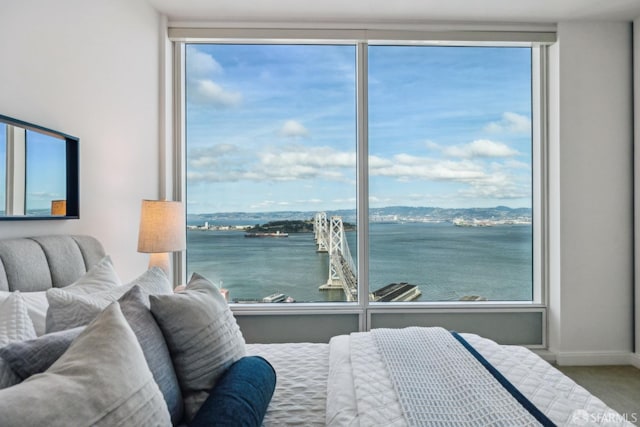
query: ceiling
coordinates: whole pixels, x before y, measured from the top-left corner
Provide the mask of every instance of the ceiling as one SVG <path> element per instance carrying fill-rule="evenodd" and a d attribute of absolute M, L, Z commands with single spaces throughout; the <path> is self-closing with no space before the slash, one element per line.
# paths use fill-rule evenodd
<path fill-rule="evenodd" d="M 192 21 L 231 23 L 270 23 L 309 24 L 316 23 L 355 24 L 366 23 L 381 24 L 445 22 L 504 23 L 551 23 L 570 20 L 630 21 L 640 16 L 640 0 L 313 0 L 146 0 L 173 22 Z"/>

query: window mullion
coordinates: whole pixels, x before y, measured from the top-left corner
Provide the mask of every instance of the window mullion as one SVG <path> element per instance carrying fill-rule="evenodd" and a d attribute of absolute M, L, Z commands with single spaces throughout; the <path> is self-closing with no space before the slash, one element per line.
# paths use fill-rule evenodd
<path fill-rule="evenodd" d="M 360 329 L 365 332 L 368 328 L 366 310 L 369 305 L 369 248 L 368 244 L 369 224 L 368 151 L 368 61 L 367 51 L 368 47 L 367 42 L 359 42 L 356 49 L 357 63 L 356 69 L 357 77 L 357 185 L 357 220 L 358 286 L 359 304 L 362 309 L 360 317 Z"/>

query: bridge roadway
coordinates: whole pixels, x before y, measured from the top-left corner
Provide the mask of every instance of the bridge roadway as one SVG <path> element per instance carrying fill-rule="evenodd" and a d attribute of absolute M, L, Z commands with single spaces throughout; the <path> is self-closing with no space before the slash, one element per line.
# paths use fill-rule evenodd
<path fill-rule="evenodd" d="M 342 289 L 348 302 L 354 302 L 358 300 L 358 292 L 357 269 L 351 254 L 344 230 L 343 218 L 335 215 L 328 218 L 325 212 L 317 212 L 314 219 L 314 236 L 317 252 L 328 253 L 330 262 L 327 282 L 319 287 L 319 290 Z M 422 294 L 417 286 L 402 282 L 390 284 L 369 294 L 369 301 L 409 301 L 417 298 Z"/>

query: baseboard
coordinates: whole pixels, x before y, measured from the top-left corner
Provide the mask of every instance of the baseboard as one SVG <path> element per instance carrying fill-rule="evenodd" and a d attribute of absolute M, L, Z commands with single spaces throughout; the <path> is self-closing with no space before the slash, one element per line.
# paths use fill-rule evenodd
<path fill-rule="evenodd" d="M 628 352 L 558 352 L 556 355 L 556 363 L 560 366 L 584 366 L 607 365 L 624 365 L 635 364 L 631 359 L 634 355 Z M 640 364 L 640 356 L 635 361 Z"/>
<path fill-rule="evenodd" d="M 630 364 L 640 369 L 640 353 L 632 353 L 629 358 Z"/>
<path fill-rule="evenodd" d="M 556 354 L 546 349 L 529 349 L 533 352 L 539 356 L 544 360 L 552 364 L 556 364 Z"/>

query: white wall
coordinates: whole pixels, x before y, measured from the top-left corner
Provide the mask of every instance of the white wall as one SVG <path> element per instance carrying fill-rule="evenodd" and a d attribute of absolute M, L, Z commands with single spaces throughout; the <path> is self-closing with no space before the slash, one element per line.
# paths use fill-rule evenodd
<path fill-rule="evenodd" d="M 635 232 L 635 256 L 636 256 L 635 269 L 635 354 L 631 361 L 640 369 L 640 17 L 634 21 L 633 27 L 634 31 L 634 117 L 635 128 L 634 126 L 634 163 L 637 165 L 634 171 L 635 199 L 635 219 L 636 223 Z"/>
<path fill-rule="evenodd" d="M 0 222 L 0 238 L 55 233 L 87 233 L 98 237 L 111 255 L 123 280 L 130 279 L 146 268 L 147 256 L 136 252 L 137 231 L 140 199 L 159 197 L 159 118 L 167 114 L 159 110 L 160 78 L 160 50 L 166 46 L 160 36 L 161 17 L 144 2 L 127 0 L 3 0 L 0 16 L 0 113 L 78 136 L 81 141 L 81 220 Z M 600 354 L 599 360 L 619 361 L 618 356 L 632 352 L 632 286 L 633 282 L 631 36 L 630 25 L 614 23 L 571 23 L 558 24 L 559 43 L 552 48 L 551 133 L 551 244 L 550 347 L 558 353 L 560 363 L 587 363 Z M 640 58 L 640 41 L 635 49 Z M 640 107 L 635 112 L 640 124 Z"/>
<path fill-rule="evenodd" d="M 632 62 L 631 25 L 622 23 L 576 22 L 558 24 L 558 43 L 551 51 L 551 117 L 550 154 L 551 234 L 550 349 L 557 353 L 560 364 L 625 363 L 632 348 L 633 320 L 633 239 Z"/>
<path fill-rule="evenodd" d="M 145 2 L 126 0 L 3 0 L 0 12 L 0 113 L 80 137 L 80 220 L 0 222 L 0 238 L 58 233 L 92 234 L 99 238 L 112 256 L 117 269 L 123 280 L 133 278 L 147 268 L 148 256 L 136 253 L 138 222 L 141 198 L 158 198 L 159 78 L 159 37 L 160 15 Z"/>

